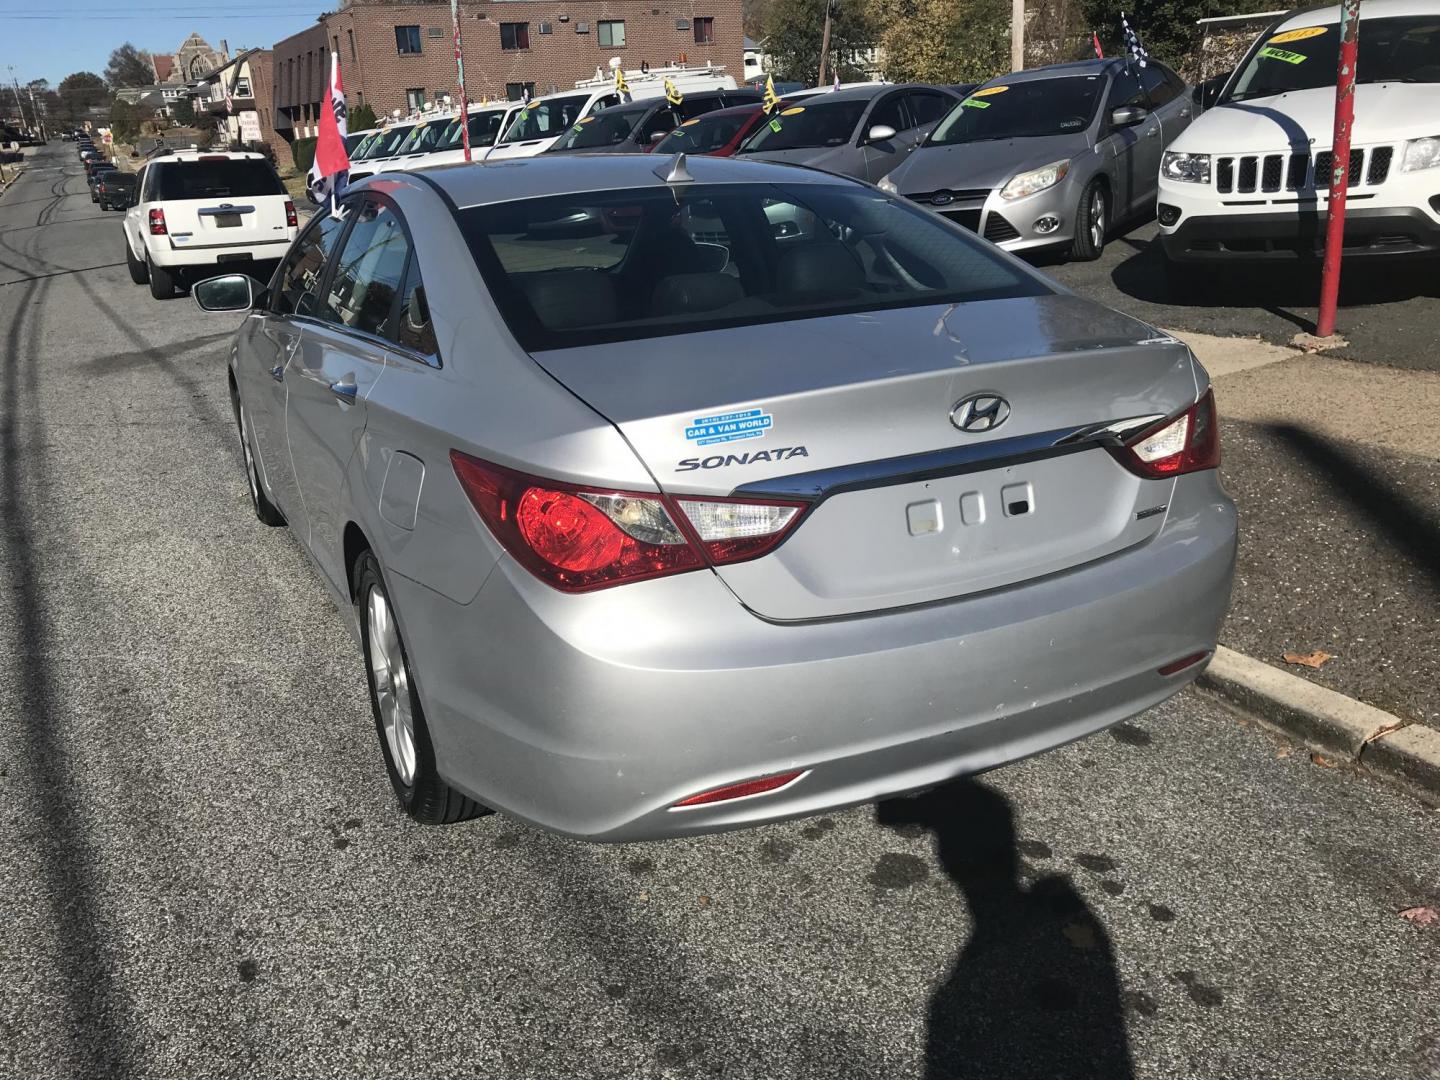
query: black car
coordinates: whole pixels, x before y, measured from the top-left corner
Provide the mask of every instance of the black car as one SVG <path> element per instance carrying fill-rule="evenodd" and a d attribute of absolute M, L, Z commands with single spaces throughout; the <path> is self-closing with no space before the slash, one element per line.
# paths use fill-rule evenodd
<path fill-rule="evenodd" d="M 113 172 L 118 172 L 118 168 L 114 164 L 106 162 L 92 164 L 87 163 L 87 182 L 90 192 L 91 202 L 99 203 L 97 188 L 100 178 Z"/>
<path fill-rule="evenodd" d="M 727 107 L 760 102 L 764 95 L 750 88 L 686 93 L 679 104 L 671 104 L 664 96 L 609 107 L 581 118 L 548 149 L 545 153 L 645 153 L 676 128 L 704 114 Z"/>
<path fill-rule="evenodd" d="M 123 211 L 130 206 L 136 189 L 137 174 L 115 170 L 98 172 L 92 189 L 102 210 L 118 209 Z"/>

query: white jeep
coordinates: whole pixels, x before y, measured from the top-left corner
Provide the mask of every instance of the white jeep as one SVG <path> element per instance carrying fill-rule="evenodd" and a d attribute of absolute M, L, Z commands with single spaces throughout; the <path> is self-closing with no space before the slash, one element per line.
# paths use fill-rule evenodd
<path fill-rule="evenodd" d="M 1216 106 L 1196 119 L 1162 156 L 1157 212 L 1164 255 L 1182 277 L 1199 266 L 1234 260 L 1317 260 L 1323 252 L 1333 159 L 1332 146 L 1341 10 L 1334 6 L 1297 11 L 1281 18 L 1258 38 L 1219 94 Z M 1440 0 L 1363 0 L 1361 13 L 1344 241 L 1344 256 L 1432 256 L 1440 254 Z"/>
<path fill-rule="evenodd" d="M 215 275 L 218 267 L 267 278 L 297 234 L 296 208 L 270 163 L 258 153 L 187 150 L 156 154 L 139 170 L 133 202 L 126 209 L 124 224 L 127 263 L 132 280 L 138 284 L 149 283 L 152 296 L 160 300 L 171 297 L 188 282 Z"/>

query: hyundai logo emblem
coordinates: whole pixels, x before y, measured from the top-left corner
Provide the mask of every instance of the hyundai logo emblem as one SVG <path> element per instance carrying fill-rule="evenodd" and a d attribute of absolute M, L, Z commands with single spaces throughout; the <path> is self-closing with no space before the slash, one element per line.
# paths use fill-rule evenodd
<path fill-rule="evenodd" d="M 973 434 L 985 433 L 999 427 L 1008 419 L 1011 409 L 1007 399 L 990 392 L 983 392 L 966 397 L 955 404 L 950 413 L 951 422 L 958 430 Z"/>
<path fill-rule="evenodd" d="M 946 205 L 952 202 L 954 197 L 949 191 L 941 191 L 933 194 L 931 198 L 932 205 Z"/>

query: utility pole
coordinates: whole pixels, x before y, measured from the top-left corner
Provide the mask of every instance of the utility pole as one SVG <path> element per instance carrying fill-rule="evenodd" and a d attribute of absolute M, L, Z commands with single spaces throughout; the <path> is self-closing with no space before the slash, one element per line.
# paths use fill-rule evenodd
<path fill-rule="evenodd" d="M 40 105 L 36 102 L 33 86 L 27 87 L 29 95 L 33 114 L 36 120 L 39 136 L 43 141 L 48 139 L 45 121 L 42 117 Z"/>
<path fill-rule="evenodd" d="M 32 135 L 36 134 L 30 125 L 30 121 L 26 118 L 18 80 L 15 76 L 13 66 L 6 66 L 12 77 L 12 84 L 17 107 L 19 111 L 21 123 L 23 127 L 30 131 Z"/>
<path fill-rule="evenodd" d="M 464 73 L 462 40 L 458 4 L 458 0 L 450 0 L 452 19 L 453 39 L 460 103 L 460 117 L 464 160 L 467 164 L 472 161 L 471 145 L 468 130 L 468 99 Z"/>
<path fill-rule="evenodd" d="M 1317 337 L 1329 337 L 1334 333 L 1342 262 L 1344 221 L 1347 199 L 1358 45 L 1360 0 L 1344 0 L 1341 13 L 1342 33 L 1337 72 L 1336 100 L 1332 146 L 1331 171 L 1321 292 L 1316 331 Z"/>
<path fill-rule="evenodd" d="M 819 71 L 817 86 L 824 87 L 827 82 L 827 65 L 829 57 L 829 48 L 832 20 L 832 12 L 835 5 L 833 0 L 827 0 L 825 14 L 822 37 Z"/>
<path fill-rule="evenodd" d="M 1012 0 L 1011 51 L 1011 64 L 1012 70 L 1017 72 L 1024 69 L 1024 59 L 1025 5 L 1024 0 Z"/>

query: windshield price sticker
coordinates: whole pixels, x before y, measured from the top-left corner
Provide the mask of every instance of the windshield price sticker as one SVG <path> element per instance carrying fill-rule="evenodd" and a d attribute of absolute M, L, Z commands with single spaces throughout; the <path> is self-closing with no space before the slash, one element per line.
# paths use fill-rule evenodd
<path fill-rule="evenodd" d="M 781 116 L 788 116 L 797 115 L 805 111 L 804 107 L 792 107 L 782 111 Z"/>
<path fill-rule="evenodd" d="M 1266 46 L 1259 51 L 1260 56 L 1295 65 L 1301 64 L 1307 59 L 1306 55 Z"/>
<path fill-rule="evenodd" d="M 990 107 L 990 103 L 985 101 L 978 100 L 974 97 L 965 98 L 961 103 L 962 107 L 966 107 L 982 109 L 986 109 Z"/>
<path fill-rule="evenodd" d="M 692 425 L 685 428 L 685 438 L 702 446 L 764 437 L 773 424 L 773 416 L 760 408 L 751 409 L 694 418 Z"/>
<path fill-rule="evenodd" d="M 768 125 L 771 130 L 777 133 L 781 131 L 783 126 L 778 118 L 771 120 Z"/>
<path fill-rule="evenodd" d="M 1000 94 L 1008 91 L 1009 87 L 1003 85 L 985 88 L 974 92 L 971 96 L 973 98 L 981 98 Z"/>
<path fill-rule="evenodd" d="M 1266 44 L 1271 45 L 1289 43 L 1308 39 L 1322 35 L 1328 32 L 1329 27 L 1317 26 L 1296 29 L 1282 33 L 1270 39 Z"/>

